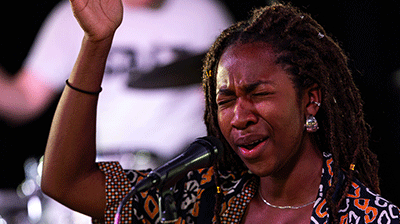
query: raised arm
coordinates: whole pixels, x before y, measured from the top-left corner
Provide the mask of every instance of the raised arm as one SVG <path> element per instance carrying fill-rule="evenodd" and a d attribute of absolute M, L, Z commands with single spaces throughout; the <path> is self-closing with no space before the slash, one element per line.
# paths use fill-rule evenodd
<path fill-rule="evenodd" d="M 44 192 L 58 201 L 73 209 L 88 215 L 99 218 L 103 217 L 105 205 L 105 177 L 95 164 L 96 150 L 95 142 L 97 95 L 86 94 L 66 87 L 61 98 L 55 114 L 46 148 L 41 187 Z M 115 31 L 121 22 L 122 18 L 122 5 L 120 0 L 70 0 L 74 14 L 85 33 L 80 52 L 68 82 L 73 86 L 86 91 L 93 92 L 100 90 L 106 61 Z"/>

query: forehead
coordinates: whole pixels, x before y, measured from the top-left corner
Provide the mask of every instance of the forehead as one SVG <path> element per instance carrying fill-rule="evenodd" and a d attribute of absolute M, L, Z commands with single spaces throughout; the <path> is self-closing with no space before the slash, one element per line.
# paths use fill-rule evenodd
<path fill-rule="evenodd" d="M 271 81 L 279 73 L 286 73 L 279 64 L 276 64 L 276 55 L 270 45 L 262 42 L 254 42 L 256 43 L 235 44 L 227 48 L 222 55 L 218 64 L 217 77 L 217 91 L 222 88 L 228 88 L 234 85 L 237 86 L 245 85 L 250 83 Z"/>

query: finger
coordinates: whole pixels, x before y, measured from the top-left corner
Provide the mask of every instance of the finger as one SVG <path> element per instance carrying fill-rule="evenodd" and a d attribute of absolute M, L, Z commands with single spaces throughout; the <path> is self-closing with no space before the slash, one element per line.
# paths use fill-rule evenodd
<path fill-rule="evenodd" d="M 86 8 L 89 2 L 89 0 L 70 0 L 70 3 L 72 8 L 74 12 L 79 12 L 83 10 L 85 8 Z"/>

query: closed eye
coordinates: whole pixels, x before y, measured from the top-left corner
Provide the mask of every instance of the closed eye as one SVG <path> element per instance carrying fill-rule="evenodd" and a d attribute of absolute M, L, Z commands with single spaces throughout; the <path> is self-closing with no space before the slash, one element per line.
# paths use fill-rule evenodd
<path fill-rule="evenodd" d="M 236 99 L 232 98 L 227 98 L 229 99 L 223 99 L 217 100 L 217 104 L 219 107 L 222 106 L 227 105 L 229 103 L 234 101 Z"/>
<path fill-rule="evenodd" d="M 262 97 L 262 98 L 266 97 L 270 97 L 269 96 L 274 94 L 274 92 L 268 91 L 259 91 L 261 92 L 256 92 L 251 94 L 252 98 L 258 98 Z"/>
<path fill-rule="evenodd" d="M 222 88 L 218 91 L 217 96 L 217 100 L 216 98 L 217 104 L 218 106 L 222 106 L 227 104 L 235 100 L 236 98 L 235 92 L 229 89 L 225 88 Z"/>
<path fill-rule="evenodd" d="M 251 95 L 256 96 L 264 96 L 272 94 L 271 92 L 257 92 L 259 93 L 254 93 Z"/>

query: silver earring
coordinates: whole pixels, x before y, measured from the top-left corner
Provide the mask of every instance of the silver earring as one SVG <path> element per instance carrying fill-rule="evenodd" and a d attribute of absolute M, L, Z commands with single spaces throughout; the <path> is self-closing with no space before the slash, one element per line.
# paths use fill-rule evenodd
<path fill-rule="evenodd" d="M 312 101 L 310 103 L 317 105 L 319 108 L 321 105 L 321 103 Z"/>
<path fill-rule="evenodd" d="M 309 115 L 304 126 L 306 130 L 306 131 L 311 133 L 315 132 L 319 129 L 317 120 L 316 119 L 313 115 Z"/>

